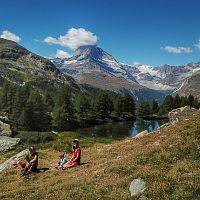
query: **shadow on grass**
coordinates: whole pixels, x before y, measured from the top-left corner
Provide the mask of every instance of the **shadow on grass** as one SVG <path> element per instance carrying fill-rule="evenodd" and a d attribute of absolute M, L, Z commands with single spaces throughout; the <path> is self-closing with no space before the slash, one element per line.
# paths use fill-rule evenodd
<path fill-rule="evenodd" d="M 41 173 L 45 172 L 49 170 L 49 168 L 44 167 L 42 168 L 38 168 L 37 173 Z"/>
<path fill-rule="evenodd" d="M 90 164 L 92 162 L 83 162 L 78 166 L 87 165 L 85 164 Z"/>

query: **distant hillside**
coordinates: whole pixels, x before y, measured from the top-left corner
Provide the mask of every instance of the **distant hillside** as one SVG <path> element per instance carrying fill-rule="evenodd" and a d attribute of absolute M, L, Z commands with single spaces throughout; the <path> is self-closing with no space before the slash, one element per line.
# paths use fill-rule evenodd
<path fill-rule="evenodd" d="M 48 60 L 29 51 L 15 42 L 0 38 L 0 85 L 2 85 L 5 80 L 21 85 L 28 84 L 34 87 L 41 89 L 47 89 L 50 91 L 56 90 L 60 84 L 65 83 L 70 85 L 74 90 L 79 88 L 72 77 L 63 74 L 57 69 L 53 63 Z"/>
<path fill-rule="evenodd" d="M 183 96 L 191 94 L 198 97 L 199 95 L 200 97 L 200 72 L 198 73 L 197 73 L 188 78 L 185 79 L 182 83 L 180 87 L 176 90 L 175 91 L 175 92 L 173 93 L 178 94 Z"/>

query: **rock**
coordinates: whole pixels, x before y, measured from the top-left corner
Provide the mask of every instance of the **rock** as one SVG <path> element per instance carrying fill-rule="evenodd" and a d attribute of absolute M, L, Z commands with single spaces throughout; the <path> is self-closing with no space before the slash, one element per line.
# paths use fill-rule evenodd
<path fill-rule="evenodd" d="M 133 137 L 135 138 L 139 138 L 147 135 L 150 134 L 146 129 L 145 131 L 143 131 L 139 133 L 135 136 Z"/>
<path fill-rule="evenodd" d="M 0 121 L 0 135 L 12 136 L 10 135 L 12 135 L 12 131 L 10 125 L 10 124 L 5 123 L 2 121 Z"/>
<path fill-rule="evenodd" d="M 58 135 L 58 132 L 56 131 L 51 131 L 53 134 Z"/>
<path fill-rule="evenodd" d="M 199 109 L 191 108 L 190 106 L 186 106 L 184 107 L 178 108 L 173 110 L 170 112 L 169 112 L 168 116 L 171 123 L 173 124 L 174 123 L 178 123 L 176 122 L 182 121 L 190 115 L 200 111 L 197 110 Z"/>
<path fill-rule="evenodd" d="M 157 128 L 159 129 L 156 130 L 159 130 L 163 128 L 171 126 L 171 124 L 172 123 L 168 122 L 164 124 Z"/>
<path fill-rule="evenodd" d="M 0 136 L 0 152 L 5 151 L 12 149 L 20 142 L 20 138 L 13 138 L 4 136 Z"/>
<path fill-rule="evenodd" d="M 24 156 L 29 153 L 28 149 L 27 149 L 25 150 L 24 150 L 17 154 L 12 157 L 6 161 L 4 163 L 0 164 L 0 172 L 1 172 L 6 169 L 9 168 L 11 168 L 13 165 L 13 161 L 17 161 L 20 157 Z"/>
<path fill-rule="evenodd" d="M 5 123 L 9 124 L 10 122 L 8 118 L 7 113 L 1 113 L 0 117 L 0 121 L 4 122 Z"/>
<path fill-rule="evenodd" d="M 146 197 L 144 195 L 140 196 L 141 197 L 137 200 L 150 200 L 150 199 Z"/>
<path fill-rule="evenodd" d="M 144 192 L 146 188 L 146 184 L 145 181 L 144 181 L 140 178 L 136 179 L 134 179 L 131 183 L 129 189 L 130 192 L 132 197 L 135 197 L 140 195 Z"/>

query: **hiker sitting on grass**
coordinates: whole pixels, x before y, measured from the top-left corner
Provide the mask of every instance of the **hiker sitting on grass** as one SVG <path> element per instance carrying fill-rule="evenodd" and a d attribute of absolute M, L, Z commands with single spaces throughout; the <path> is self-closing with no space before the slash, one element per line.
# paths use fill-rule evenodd
<path fill-rule="evenodd" d="M 63 165 L 67 163 L 67 160 L 65 156 L 65 153 L 64 152 L 60 154 L 59 157 L 60 159 L 58 165 L 58 169 L 63 169 Z"/>
<path fill-rule="evenodd" d="M 22 171 L 22 175 L 24 176 L 30 174 L 28 173 L 34 172 L 36 173 L 37 172 L 38 162 L 38 151 L 37 153 L 34 147 L 29 147 L 29 151 L 31 155 L 31 157 L 30 161 L 27 162 L 25 167 Z"/>
<path fill-rule="evenodd" d="M 27 155 L 19 157 L 18 160 L 13 160 L 12 163 L 14 167 L 20 169 L 21 171 L 24 167 L 25 169 L 26 164 L 30 161 L 28 153 Z"/>
<path fill-rule="evenodd" d="M 80 140 L 76 139 L 74 140 L 73 141 L 73 145 L 72 147 L 73 151 L 73 155 L 69 162 L 67 162 L 67 163 L 63 165 L 63 169 L 64 168 L 74 167 L 80 165 L 81 153 L 81 149 L 79 145 L 79 141 Z"/>

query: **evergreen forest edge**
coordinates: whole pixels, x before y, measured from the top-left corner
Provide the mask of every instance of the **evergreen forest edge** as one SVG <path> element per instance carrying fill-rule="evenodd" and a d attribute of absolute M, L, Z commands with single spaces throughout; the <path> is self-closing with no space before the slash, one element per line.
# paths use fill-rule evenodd
<path fill-rule="evenodd" d="M 1 120 L 11 125 L 11 129 L 14 135 L 19 131 L 38 131 L 43 132 L 53 130 L 59 131 L 72 130 L 76 128 L 100 124 L 110 121 L 135 120 L 136 118 L 149 119 L 167 118 L 167 115 L 171 110 L 188 105 L 195 108 L 200 108 L 200 102 L 193 95 L 185 96 L 181 96 L 177 95 L 173 97 L 172 95 L 167 95 L 163 101 L 159 103 L 155 100 L 150 102 L 146 101 L 142 101 L 136 105 L 135 101 L 131 95 L 127 93 L 124 94 L 101 92 L 95 96 L 88 95 L 86 92 L 81 91 L 77 94 L 72 93 L 68 85 L 64 85 L 60 87 L 57 93 L 52 93 L 48 91 L 41 91 L 34 89 L 27 85 L 21 86 L 5 81 L 0 94 L 0 102 Z"/>

